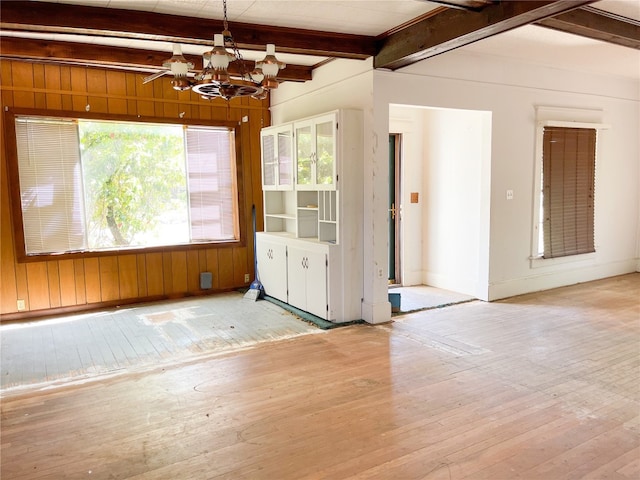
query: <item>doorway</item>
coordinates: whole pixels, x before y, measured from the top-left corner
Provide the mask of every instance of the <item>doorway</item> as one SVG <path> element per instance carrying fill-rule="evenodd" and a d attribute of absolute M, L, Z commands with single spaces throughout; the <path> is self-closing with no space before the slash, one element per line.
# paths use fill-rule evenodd
<path fill-rule="evenodd" d="M 389 110 L 389 250 L 389 279 L 395 281 L 394 285 L 405 287 L 429 286 L 486 300 L 488 284 L 488 264 L 491 188 L 491 112 L 463 110 L 403 105 L 390 105 Z"/>
<path fill-rule="evenodd" d="M 402 244 L 400 236 L 401 232 L 401 194 L 400 190 L 401 168 L 401 134 L 389 134 L 389 189 L 388 212 L 389 235 L 388 242 L 389 248 L 388 257 L 389 261 L 388 270 L 388 277 L 389 285 L 402 285 L 400 248 Z"/>

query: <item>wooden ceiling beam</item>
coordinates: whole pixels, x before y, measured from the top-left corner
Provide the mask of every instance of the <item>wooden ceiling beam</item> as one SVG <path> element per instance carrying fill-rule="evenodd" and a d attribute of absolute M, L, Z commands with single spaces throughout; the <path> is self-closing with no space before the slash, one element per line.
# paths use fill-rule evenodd
<path fill-rule="evenodd" d="M 591 7 L 585 7 L 539 21 L 535 24 L 548 28 L 561 31 L 636 49 L 640 49 L 640 22 L 613 14 Z"/>
<path fill-rule="evenodd" d="M 2 40 L 1 58 L 8 58 L 34 61 L 63 63 L 71 65 L 76 65 L 113 68 L 150 72 L 162 70 L 161 64 L 171 55 L 169 53 L 150 50 L 139 50 L 128 48 L 90 44 L 29 39 L 4 36 Z M 288 64 L 278 75 L 278 80 L 302 82 L 312 79 L 312 67 Z M 188 60 L 193 62 L 197 69 L 202 69 L 202 57 L 184 55 Z M 239 66 L 233 61 L 228 68 L 231 74 L 239 73 Z M 254 69 L 254 62 L 246 61 L 246 72 Z"/>
<path fill-rule="evenodd" d="M 187 44 L 212 45 L 214 33 L 220 33 L 224 29 L 222 20 L 189 17 L 120 9 L 82 6 L 58 3 L 23 1 L 2 2 L 1 29 L 43 32 L 50 32 L 162 41 Z M 266 43 L 275 43 L 279 52 L 355 59 L 365 59 L 375 54 L 375 37 L 368 36 L 240 23 L 230 23 L 230 29 L 239 47 L 243 49 L 264 50 Z"/>
<path fill-rule="evenodd" d="M 374 60 L 374 67 L 394 70 L 494 35 L 562 13 L 591 3 L 595 0 L 557 0 L 551 1 L 525 0 L 523 1 L 509 1 L 488 5 L 478 12 L 458 9 L 446 9 L 437 14 L 383 38 L 379 39 L 379 51 Z"/>

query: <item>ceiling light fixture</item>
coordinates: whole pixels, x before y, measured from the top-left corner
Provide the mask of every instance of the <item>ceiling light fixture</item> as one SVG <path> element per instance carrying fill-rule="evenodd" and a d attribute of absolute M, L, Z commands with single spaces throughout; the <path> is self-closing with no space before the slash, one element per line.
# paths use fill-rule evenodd
<path fill-rule="evenodd" d="M 171 83 L 174 89 L 181 91 L 191 89 L 205 99 L 222 98 L 228 100 L 238 97 L 250 97 L 258 99 L 266 98 L 269 90 L 277 88 L 279 84 L 277 77 L 278 72 L 286 67 L 285 63 L 278 61 L 275 55 L 275 44 L 266 44 L 266 55 L 262 60 L 256 61 L 254 69 L 250 72 L 228 27 L 227 10 L 227 1 L 223 0 L 223 30 L 221 34 L 215 34 L 213 49 L 203 54 L 203 69 L 191 80 L 187 75 L 189 70 L 193 69 L 194 65 L 182 56 L 180 45 L 174 45 L 173 56 L 163 63 L 163 67 L 172 73 L 174 77 Z M 228 69 L 231 62 L 237 62 L 237 73 L 230 73 Z M 145 79 L 145 83 L 154 79 L 166 72 L 150 76 Z"/>

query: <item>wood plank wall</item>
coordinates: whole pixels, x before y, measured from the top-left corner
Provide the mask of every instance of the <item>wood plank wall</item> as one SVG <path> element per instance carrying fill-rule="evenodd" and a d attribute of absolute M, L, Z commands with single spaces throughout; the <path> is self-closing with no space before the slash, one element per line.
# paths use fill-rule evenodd
<path fill-rule="evenodd" d="M 245 246 L 161 251 L 152 253 L 135 253 L 70 260 L 17 263 L 16 258 L 12 223 L 10 212 L 5 144 L 2 137 L 0 228 L 0 320 L 12 320 L 98 307 L 229 290 L 245 286 L 244 276 L 247 272 L 253 280 L 254 267 L 251 207 L 254 203 L 257 209 L 258 231 L 262 229 L 262 205 L 259 132 L 261 127 L 269 125 L 268 100 L 236 99 L 228 103 L 221 99 L 208 101 L 191 92 L 175 92 L 166 77 L 145 85 L 141 84 L 144 74 L 103 69 L 2 60 L 0 64 L 0 88 L 2 107 L 18 107 L 85 112 L 87 105 L 92 112 L 155 117 L 178 118 L 184 111 L 184 119 L 229 120 L 241 122 L 241 181 L 244 197 L 241 201 Z M 199 274 L 204 271 L 213 272 L 213 288 L 204 292 L 199 289 Z M 17 304 L 18 299 L 25 301 L 26 310 L 18 313 Z M 0 123 L 0 136 L 5 134 Z"/>

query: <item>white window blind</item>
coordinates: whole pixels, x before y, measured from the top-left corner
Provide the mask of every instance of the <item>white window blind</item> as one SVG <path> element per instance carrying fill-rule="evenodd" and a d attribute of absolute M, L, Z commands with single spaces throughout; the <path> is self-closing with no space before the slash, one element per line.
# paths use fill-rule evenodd
<path fill-rule="evenodd" d="M 188 126 L 186 130 L 186 150 L 190 221 L 192 241 L 231 240 L 238 238 L 237 211 L 237 195 L 235 183 L 235 147 L 234 132 L 226 128 L 214 129 Z"/>
<path fill-rule="evenodd" d="M 16 120 L 16 133 L 20 187 L 26 254 L 34 254 L 82 250 L 86 247 L 82 193 L 82 177 L 77 129 L 75 122 L 52 119 L 32 121 L 26 118 Z"/>

